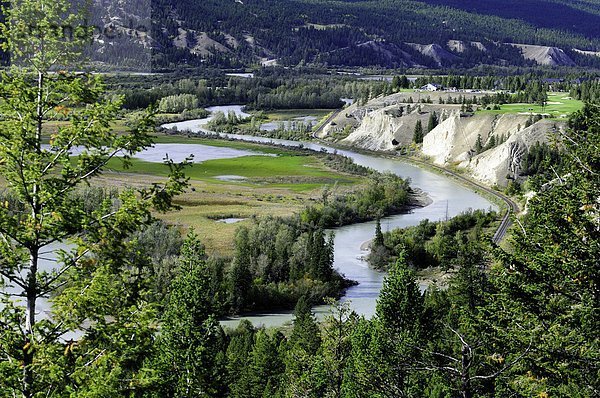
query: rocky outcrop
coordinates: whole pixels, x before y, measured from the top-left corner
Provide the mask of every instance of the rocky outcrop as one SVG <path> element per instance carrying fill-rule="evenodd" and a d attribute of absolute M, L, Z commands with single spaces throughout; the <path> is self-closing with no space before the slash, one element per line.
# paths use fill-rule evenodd
<path fill-rule="evenodd" d="M 474 178 L 488 184 L 497 184 L 503 186 L 508 182 L 508 178 L 514 178 L 519 176 L 521 169 L 522 160 L 530 148 L 537 143 L 547 143 L 550 136 L 556 134 L 557 130 L 561 130 L 565 127 L 564 123 L 558 123 L 547 120 L 543 120 L 509 137 L 507 141 L 491 149 L 462 162 L 459 167 L 468 169 Z"/>
<path fill-rule="evenodd" d="M 405 43 L 423 55 L 432 58 L 439 68 L 440 67 L 450 64 L 455 61 L 460 60 L 457 56 L 444 49 L 444 48 L 437 44 L 431 44 L 427 45 L 412 43 Z"/>
<path fill-rule="evenodd" d="M 471 158 L 477 145 L 478 140 L 483 147 L 489 144 L 492 136 L 494 136 L 494 141 L 505 139 L 518 132 L 527 122 L 529 116 L 509 114 L 504 115 L 484 114 L 468 115 L 462 116 L 458 111 L 453 114 L 425 136 L 422 149 L 423 153 L 432 158 L 435 164 L 444 165 L 461 162 Z"/>
<path fill-rule="evenodd" d="M 537 143 L 547 143 L 549 135 L 554 133 L 559 129 L 564 129 L 565 124 L 544 119 L 527 128 L 522 128 L 530 117 L 523 115 L 516 115 L 512 114 L 500 115 L 483 114 L 465 118 L 458 114 L 454 114 L 426 136 L 423 143 L 423 153 L 431 157 L 436 164 L 445 166 L 452 164 L 467 169 L 474 178 L 490 185 L 497 184 L 503 186 L 508 182 L 508 178 L 514 178 L 520 175 L 522 158 L 527 154 L 529 148 Z M 476 149 L 478 140 L 483 147 L 483 152 L 477 153 Z M 491 145 L 492 141 L 497 144 Z"/>
<path fill-rule="evenodd" d="M 447 43 L 447 47 L 451 50 L 457 53 L 462 53 L 466 51 L 469 47 L 473 47 L 478 50 L 482 52 L 486 52 L 488 51 L 484 44 L 480 42 L 472 41 L 473 42 L 468 42 L 457 40 L 449 40 Z"/>
<path fill-rule="evenodd" d="M 334 120 L 331 126 L 326 127 L 322 138 L 340 140 L 344 144 L 375 151 L 393 151 L 413 145 L 414 127 L 420 120 L 425 132 L 431 114 L 435 112 L 440 122 L 437 126 L 425 135 L 421 147 L 422 153 L 430 158 L 435 163 L 442 166 L 456 166 L 467 170 L 476 179 L 490 185 L 505 185 L 509 178 L 519 177 L 522 160 L 532 145 L 548 142 L 549 135 L 565 128 L 566 123 L 546 119 L 542 119 L 532 125 L 531 114 L 498 114 L 487 112 L 463 113 L 460 105 L 438 104 L 438 99 L 446 99 L 451 95 L 456 97 L 458 93 L 448 92 L 431 93 L 432 97 L 418 97 L 424 93 L 412 92 L 410 93 L 399 93 L 384 97 L 379 97 L 362 106 L 354 104 L 342 111 Z M 350 130 L 350 134 L 341 134 L 341 130 Z M 418 103 L 424 99 L 433 103 Z M 409 103 L 411 98 L 418 102 Z M 477 92 L 475 96 L 486 94 Z"/>
<path fill-rule="evenodd" d="M 520 49 L 524 58 L 535 62 L 540 65 L 555 66 L 576 66 L 576 63 L 561 49 L 556 47 L 552 47 L 532 45 L 510 43 L 506 43 Z"/>
<path fill-rule="evenodd" d="M 231 51 L 229 48 L 209 37 L 207 33 L 203 32 L 198 32 L 191 30 L 186 30 L 182 28 L 178 28 L 178 36 L 173 39 L 173 45 L 178 48 L 183 49 L 188 49 L 192 54 L 197 55 L 204 56 L 214 55 L 218 53 L 227 53 Z M 230 45 L 237 45 L 237 41 L 233 43 L 234 38 L 230 36 L 227 40 Z"/>
<path fill-rule="evenodd" d="M 357 146 L 365 149 L 377 151 L 388 151 L 393 150 L 402 145 L 407 145 L 412 143 L 415 127 L 419 120 L 424 128 L 426 128 L 430 115 L 434 112 L 441 118 L 445 118 L 449 116 L 452 106 L 444 106 L 432 104 L 398 104 L 371 111 L 364 116 L 358 128 L 342 141 L 343 143 Z"/>

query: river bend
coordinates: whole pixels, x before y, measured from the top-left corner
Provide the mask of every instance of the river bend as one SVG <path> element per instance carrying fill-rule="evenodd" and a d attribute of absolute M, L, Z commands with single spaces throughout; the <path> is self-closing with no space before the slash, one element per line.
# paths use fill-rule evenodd
<path fill-rule="evenodd" d="M 332 148 L 313 142 L 302 142 L 232 134 L 228 134 L 229 137 L 252 142 L 271 143 L 295 147 L 301 146 L 316 151 L 325 150 L 329 152 L 335 151 L 351 158 L 359 165 L 369 167 L 381 172 L 390 172 L 411 180 L 411 186 L 427 193 L 433 202 L 429 206 L 415 209 L 409 213 L 388 217 L 381 220 L 382 229 L 386 231 L 396 228 L 416 225 L 424 219 L 435 221 L 454 216 L 469 209 L 499 210 L 495 205 L 477 193 L 446 177 L 423 169 L 403 161 Z M 374 314 L 376 302 L 385 274 L 372 269 L 361 259 L 369 253 L 361 249 L 363 243 L 374 238 L 375 222 L 366 222 L 342 227 L 335 230 L 334 252 L 334 267 L 348 278 L 360 283 L 348 289 L 342 300 L 350 300 L 352 308 L 360 315 L 370 317 Z M 280 326 L 293 318 L 291 311 L 256 314 L 223 321 L 224 326 L 234 326 L 242 319 L 248 319 L 256 325 L 273 326 Z M 205 127 L 210 118 L 200 119 L 163 125 L 166 129 L 176 127 L 178 131 L 201 132 L 209 132 Z M 232 111 L 241 116 L 248 116 L 243 111 L 243 106 L 234 105 L 230 106 L 207 108 L 212 112 L 221 111 L 225 113 Z M 329 309 L 325 306 L 319 306 L 314 309 L 318 317 L 322 317 Z M 185 145 L 184 150 L 189 154 L 195 151 L 194 145 Z"/>

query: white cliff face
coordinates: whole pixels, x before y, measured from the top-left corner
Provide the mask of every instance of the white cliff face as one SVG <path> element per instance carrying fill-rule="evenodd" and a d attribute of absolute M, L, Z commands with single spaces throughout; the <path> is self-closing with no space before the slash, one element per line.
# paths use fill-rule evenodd
<path fill-rule="evenodd" d="M 351 117 L 357 127 L 342 143 L 374 151 L 392 151 L 412 143 L 416 123 L 420 120 L 425 132 L 430 115 L 435 112 L 440 123 L 423 137 L 422 152 L 435 163 L 442 166 L 454 165 L 466 169 L 476 179 L 490 185 L 504 185 L 508 182 L 507 175 L 511 178 L 519 175 L 521 162 L 531 146 L 537 143 L 547 143 L 549 136 L 566 127 L 566 123 L 543 119 L 525 129 L 531 116 L 527 114 L 499 114 L 480 112 L 473 114 L 461 114 L 461 105 L 441 104 L 435 103 L 441 98 L 459 95 L 450 92 L 432 93 L 441 97 L 431 97 L 433 103 L 405 103 L 409 96 L 420 101 L 424 93 L 414 92 L 395 94 L 370 101 L 366 106 L 354 106 L 348 109 L 344 116 L 347 120 Z"/>
<path fill-rule="evenodd" d="M 533 45 L 510 43 L 505 43 L 520 49 L 524 58 L 526 59 L 535 61 L 538 65 L 561 66 L 576 66 L 576 63 L 561 49 L 556 47 L 552 47 Z"/>
<path fill-rule="evenodd" d="M 491 185 L 495 184 L 502 185 L 506 185 L 508 181 L 508 177 L 512 178 L 519 175 L 521 162 L 531 147 L 537 143 L 548 143 L 550 136 L 556 134 L 558 130 L 564 130 L 565 124 L 547 120 L 543 120 L 531 126 L 510 136 L 507 141 L 491 149 L 462 162 L 459 167 L 468 169 L 473 177 L 478 180 Z"/>
<path fill-rule="evenodd" d="M 423 141 L 423 145 L 422 149 L 424 154 L 432 158 L 435 164 L 443 165 L 451 161 L 456 151 L 456 145 L 463 141 L 457 138 L 461 130 L 459 126 L 460 124 L 460 112 L 454 112 L 453 114 L 425 136 Z"/>
<path fill-rule="evenodd" d="M 527 122 L 528 116 L 522 115 L 506 115 L 478 114 L 471 116 L 461 116 L 459 112 L 454 112 L 451 116 L 424 137 L 422 150 L 424 154 L 431 157 L 435 164 L 443 165 L 469 160 L 474 154 L 478 138 L 484 147 L 493 135 L 496 140 L 506 139 L 517 132 Z"/>
<path fill-rule="evenodd" d="M 363 118 L 358 128 L 342 141 L 343 143 L 357 146 L 366 149 L 378 151 L 388 151 L 396 149 L 398 145 L 407 145 L 412 142 L 416 124 L 419 120 L 425 130 L 430 116 L 434 111 L 439 119 L 445 119 L 452 111 L 447 108 L 460 108 L 460 106 L 448 105 L 443 106 L 435 104 L 397 104 L 369 112 Z"/>
<path fill-rule="evenodd" d="M 345 139 L 342 142 L 358 146 L 365 149 L 380 151 L 386 151 L 393 150 L 396 144 L 396 132 L 399 131 L 403 124 L 402 118 L 396 118 L 386 113 L 386 109 L 384 108 L 365 115 L 359 127 Z"/>

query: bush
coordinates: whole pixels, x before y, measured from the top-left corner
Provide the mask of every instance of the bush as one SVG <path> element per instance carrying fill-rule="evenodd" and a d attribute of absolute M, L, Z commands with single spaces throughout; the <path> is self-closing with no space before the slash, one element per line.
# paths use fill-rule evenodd
<path fill-rule="evenodd" d="M 189 94 L 181 94 L 164 97 L 159 101 L 158 110 L 165 113 L 180 113 L 186 110 L 192 110 L 198 108 L 199 103 L 198 99 L 195 95 Z"/>

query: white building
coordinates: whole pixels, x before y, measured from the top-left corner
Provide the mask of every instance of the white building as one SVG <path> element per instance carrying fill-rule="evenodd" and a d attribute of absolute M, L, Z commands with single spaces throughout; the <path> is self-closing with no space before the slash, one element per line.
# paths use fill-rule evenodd
<path fill-rule="evenodd" d="M 438 91 L 443 90 L 443 87 L 441 85 L 434 83 L 428 83 L 428 84 L 422 87 L 421 88 L 422 91 L 429 91 L 433 92 L 434 91 Z"/>

